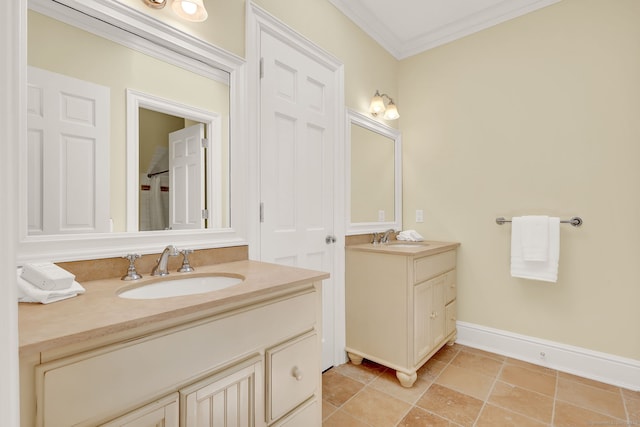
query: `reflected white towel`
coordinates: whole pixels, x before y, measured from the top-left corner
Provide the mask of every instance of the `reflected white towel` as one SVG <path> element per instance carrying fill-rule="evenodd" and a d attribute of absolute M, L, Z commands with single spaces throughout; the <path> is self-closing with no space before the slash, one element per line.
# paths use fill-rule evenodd
<path fill-rule="evenodd" d="M 46 304 L 74 297 L 85 292 L 85 290 L 78 282 L 74 281 L 72 285 L 67 289 L 63 290 L 58 290 L 48 291 L 40 289 L 30 283 L 21 277 L 21 269 L 18 269 L 17 276 L 18 302 L 25 302 Z"/>
<path fill-rule="evenodd" d="M 529 222 L 520 217 L 513 217 L 512 222 L 511 259 L 511 275 L 515 277 L 552 282 L 557 282 L 560 242 L 559 217 L 549 217 L 547 223 L 547 229 L 548 231 L 546 239 L 542 237 L 536 241 L 535 230 L 540 234 L 544 234 L 544 227 L 540 228 L 539 222 L 535 221 Z M 539 258 L 537 260 L 526 259 L 523 243 L 523 239 L 530 245 L 528 255 Z M 546 246 L 546 256 L 542 253 L 541 246 Z M 533 225 L 533 229 L 524 229 L 529 225 Z"/>

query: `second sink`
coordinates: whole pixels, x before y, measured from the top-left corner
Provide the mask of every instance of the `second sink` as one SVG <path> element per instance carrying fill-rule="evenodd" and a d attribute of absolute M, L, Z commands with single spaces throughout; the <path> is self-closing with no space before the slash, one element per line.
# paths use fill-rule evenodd
<path fill-rule="evenodd" d="M 180 296 L 199 294 L 224 289 L 242 283 L 244 278 L 235 276 L 217 275 L 202 276 L 164 280 L 148 284 L 126 290 L 118 294 L 119 298 L 132 299 L 156 299 Z"/>

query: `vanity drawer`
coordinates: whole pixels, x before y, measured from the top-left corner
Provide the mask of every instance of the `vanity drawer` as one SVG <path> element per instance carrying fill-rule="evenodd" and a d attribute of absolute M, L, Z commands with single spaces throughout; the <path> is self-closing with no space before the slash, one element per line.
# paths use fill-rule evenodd
<path fill-rule="evenodd" d="M 306 403 L 295 411 L 295 412 L 285 417 L 272 425 L 271 427 L 296 427 L 300 426 L 309 427 L 320 427 L 322 418 L 322 409 L 318 399 L 314 399 Z"/>
<path fill-rule="evenodd" d="M 445 303 L 449 303 L 455 299 L 457 295 L 456 275 L 456 269 L 450 271 L 445 274 Z"/>
<path fill-rule="evenodd" d="M 319 382 L 321 368 L 318 362 L 319 344 L 318 334 L 312 331 L 266 351 L 267 386 L 266 415 L 268 423 L 278 419 L 312 396 L 316 391 L 316 387 Z"/>
<path fill-rule="evenodd" d="M 446 337 L 456 330 L 457 313 L 456 302 L 454 301 L 446 305 L 445 312 L 445 327 L 446 329 L 445 332 Z"/>
<path fill-rule="evenodd" d="M 414 260 L 414 284 L 424 281 L 455 268 L 456 264 L 456 250 L 450 251 L 430 256 L 422 257 Z"/>

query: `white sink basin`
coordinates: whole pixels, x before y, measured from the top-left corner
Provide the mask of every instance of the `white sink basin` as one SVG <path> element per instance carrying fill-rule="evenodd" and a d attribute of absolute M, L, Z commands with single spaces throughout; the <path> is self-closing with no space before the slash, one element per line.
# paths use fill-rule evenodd
<path fill-rule="evenodd" d="M 224 289 L 238 284 L 243 282 L 245 278 L 220 275 L 212 275 L 210 276 L 204 276 L 164 280 L 126 290 L 118 294 L 119 298 L 134 299 L 156 299 L 197 294 L 209 292 Z"/>

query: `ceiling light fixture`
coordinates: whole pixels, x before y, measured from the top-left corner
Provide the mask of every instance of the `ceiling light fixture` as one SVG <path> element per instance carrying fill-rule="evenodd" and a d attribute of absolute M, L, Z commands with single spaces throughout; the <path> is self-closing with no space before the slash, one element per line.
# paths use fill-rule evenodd
<path fill-rule="evenodd" d="M 148 6 L 155 9 L 161 9 L 165 7 L 167 0 L 143 0 L 144 3 Z"/>
<path fill-rule="evenodd" d="M 173 11 L 180 17 L 186 20 L 194 22 L 201 22 L 207 20 L 208 14 L 205 8 L 202 0 L 173 0 L 172 7 Z"/>
<path fill-rule="evenodd" d="M 385 120 L 394 120 L 400 117 L 396 106 L 392 98 L 385 94 L 380 94 L 377 89 L 371 101 L 370 107 L 370 111 L 373 116 L 377 116 L 382 113 Z M 385 106 L 384 98 L 388 98 L 388 102 Z"/>
<path fill-rule="evenodd" d="M 172 11 L 181 18 L 193 22 L 202 22 L 206 20 L 208 16 L 208 14 L 202 0 L 172 0 Z M 163 9 L 169 0 L 142 0 L 145 5 L 154 9 Z"/>

